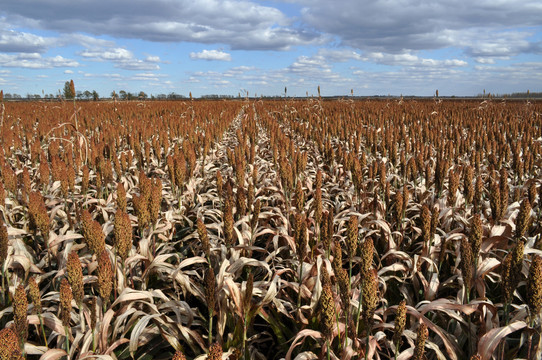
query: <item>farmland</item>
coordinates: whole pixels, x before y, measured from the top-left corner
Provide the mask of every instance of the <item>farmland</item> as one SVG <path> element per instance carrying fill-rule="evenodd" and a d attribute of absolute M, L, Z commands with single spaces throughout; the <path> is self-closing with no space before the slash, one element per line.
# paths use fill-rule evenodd
<path fill-rule="evenodd" d="M 52 102 L 2 102 L 0 149 L 0 253 L 2 270 L 0 354 L 2 358 L 57 359 L 206 359 L 481 359 L 540 358 L 542 291 L 542 175 L 542 103 L 525 101 L 428 99 L 336 100 L 286 98 L 279 100 L 231 100 Z"/>

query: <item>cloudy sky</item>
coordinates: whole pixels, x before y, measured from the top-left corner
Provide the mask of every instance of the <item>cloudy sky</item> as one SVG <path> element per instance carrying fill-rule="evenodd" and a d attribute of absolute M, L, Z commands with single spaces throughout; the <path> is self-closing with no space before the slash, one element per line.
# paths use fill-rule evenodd
<path fill-rule="evenodd" d="M 0 9 L 0 87 L 5 93 L 34 94 L 57 94 L 66 80 L 73 79 L 78 90 L 97 90 L 100 95 L 108 95 L 114 90 L 155 94 L 176 92 L 185 95 L 224 94 L 275 95 L 284 93 L 285 86 L 290 96 L 314 95 L 319 84 L 323 95 L 348 95 L 352 89 L 355 95 L 432 95 L 437 88 L 441 95 L 476 95 L 484 90 L 495 93 L 542 91 L 542 0 L 293 0 L 276 1 L 234 0 L 4 0 Z"/>

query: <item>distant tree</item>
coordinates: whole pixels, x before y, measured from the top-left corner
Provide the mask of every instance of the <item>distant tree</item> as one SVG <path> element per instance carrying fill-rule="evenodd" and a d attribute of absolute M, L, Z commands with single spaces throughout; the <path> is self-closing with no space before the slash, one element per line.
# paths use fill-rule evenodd
<path fill-rule="evenodd" d="M 140 91 L 138 95 L 138 98 L 141 100 L 147 99 L 148 95 L 145 92 L 141 91 Z"/>
<path fill-rule="evenodd" d="M 110 95 L 111 98 L 113 99 L 117 98 L 117 95 L 115 91 L 113 90 Z"/>
<path fill-rule="evenodd" d="M 88 100 L 89 99 L 91 99 L 92 95 L 92 94 L 89 90 L 85 90 L 83 94 L 84 98 Z"/>
<path fill-rule="evenodd" d="M 120 90 L 119 93 L 120 98 L 123 100 L 125 100 L 127 97 L 127 92 L 123 90 Z"/>
<path fill-rule="evenodd" d="M 76 98 L 80 100 L 81 99 L 84 97 L 84 92 L 80 91 L 77 91 L 76 94 Z"/>
<path fill-rule="evenodd" d="M 99 95 L 96 90 L 93 90 L 92 93 L 92 99 L 95 101 L 99 100 Z"/>
<path fill-rule="evenodd" d="M 63 95 L 65 99 L 74 99 L 75 95 L 76 95 L 74 91 L 73 92 L 73 87 L 71 86 L 70 81 L 66 81 L 64 87 L 63 91 Z"/>

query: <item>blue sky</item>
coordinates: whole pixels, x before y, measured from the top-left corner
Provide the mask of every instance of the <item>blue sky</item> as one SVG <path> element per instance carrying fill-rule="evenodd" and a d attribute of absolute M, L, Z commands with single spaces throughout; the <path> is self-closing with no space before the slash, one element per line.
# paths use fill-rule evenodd
<path fill-rule="evenodd" d="M 189 95 L 222 94 L 235 95 L 248 91 L 249 95 L 280 95 L 287 86 L 289 96 L 315 94 L 319 84 L 323 95 L 348 95 L 352 89 L 355 95 L 432 95 L 438 88 L 440 95 L 475 95 L 482 92 L 501 93 L 542 90 L 542 1 L 482 0 L 476 1 L 454 0 L 345 0 L 341 1 L 315 0 L 258 1 L 252 0 L 119 0 L 115 1 L 93 0 L 5 0 L 0 11 L 0 87 L 5 93 L 32 94 L 58 94 L 65 81 L 73 79 L 78 90 L 96 90 L 102 96 L 121 91 Z"/>

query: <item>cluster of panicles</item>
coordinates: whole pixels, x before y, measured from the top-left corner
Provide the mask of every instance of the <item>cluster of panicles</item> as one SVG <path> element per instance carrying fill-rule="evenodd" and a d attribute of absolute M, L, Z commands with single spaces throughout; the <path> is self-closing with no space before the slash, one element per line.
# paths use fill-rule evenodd
<path fill-rule="evenodd" d="M 247 314 L 250 309 L 251 302 L 253 293 L 254 279 L 254 274 L 251 272 L 246 282 L 245 290 L 243 300 L 243 307 L 245 314 L 246 312 Z"/>
<path fill-rule="evenodd" d="M 236 216 L 237 218 L 241 218 L 246 215 L 247 208 L 247 204 L 246 193 L 244 187 L 240 186 L 238 186 L 236 194 Z"/>
<path fill-rule="evenodd" d="M 428 206 L 425 203 L 422 207 L 421 215 L 421 219 L 422 225 L 421 227 L 424 244 L 428 245 L 430 242 L 432 234 L 431 231 L 431 224 L 432 216 Z"/>
<path fill-rule="evenodd" d="M 71 310 L 72 309 L 71 304 L 73 297 L 71 286 L 66 278 L 63 278 L 61 282 L 59 295 L 60 297 L 60 316 L 63 326 L 69 327 Z"/>
<path fill-rule="evenodd" d="M 126 260 L 131 249 L 132 245 L 132 230 L 130 218 L 128 214 L 123 210 L 119 209 L 115 212 L 114 226 L 114 230 L 115 244 L 118 254 L 122 260 Z"/>
<path fill-rule="evenodd" d="M 133 205 L 138 218 L 138 224 L 140 229 L 143 230 L 152 224 L 155 224 L 159 217 L 162 198 L 162 185 L 161 180 L 157 178 L 153 179 L 147 178 L 143 171 L 140 171 L 139 176 L 139 181 L 140 195 L 133 195 Z"/>
<path fill-rule="evenodd" d="M 373 239 L 370 237 L 365 239 L 365 240 L 361 245 L 361 260 L 360 258 L 361 272 L 362 276 L 365 277 L 369 274 L 373 261 L 374 251 L 374 244 Z"/>
<path fill-rule="evenodd" d="M 29 211 L 30 227 L 36 230 L 39 230 L 44 239 L 47 241 L 49 237 L 50 221 L 44 201 L 42 195 L 38 192 L 31 192 L 29 198 Z"/>
<path fill-rule="evenodd" d="M 98 221 L 92 219 L 92 215 L 86 209 L 81 212 L 81 231 L 84 238 L 90 250 L 93 254 L 100 254 L 105 248 L 105 236 L 103 232 L 102 228 Z"/>
<path fill-rule="evenodd" d="M 5 328 L 0 331 L 0 359 L 5 360 L 22 360 L 23 358 L 20 350 L 19 343 L 17 336 L 13 330 L 9 328 Z"/>
<path fill-rule="evenodd" d="M 112 289 L 113 285 L 113 279 L 114 275 L 113 271 L 113 267 L 107 250 L 103 250 L 100 254 L 98 258 L 98 266 L 97 270 L 98 284 L 98 292 L 103 301 L 107 303 L 111 294 Z"/>
<path fill-rule="evenodd" d="M 11 193 L 14 197 L 17 193 L 17 190 L 18 186 L 17 181 L 17 177 L 15 172 L 9 164 L 5 164 L 3 167 L 1 172 L 4 184 L 5 189 Z"/>
<path fill-rule="evenodd" d="M 84 292 L 83 274 L 82 269 L 81 263 L 78 255 L 76 251 L 71 251 L 68 256 L 67 267 L 67 277 L 72 290 L 73 296 L 77 304 L 81 304 L 83 300 Z"/>

